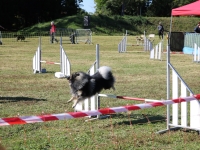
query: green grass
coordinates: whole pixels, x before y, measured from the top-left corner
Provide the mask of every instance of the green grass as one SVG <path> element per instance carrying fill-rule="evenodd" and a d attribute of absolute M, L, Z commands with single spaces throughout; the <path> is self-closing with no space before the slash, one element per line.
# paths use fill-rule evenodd
<path fill-rule="evenodd" d="M 185 130 L 171 131 L 161 135 L 155 133 L 166 128 L 166 107 L 158 107 L 156 108 L 146 109 L 112 115 L 106 119 L 102 119 L 86 122 L 87 118 L 72 119 L 68 120 L 29 124 L 24 125 L 4 126 L 0 127 L 0 143 L 9 150 L 67 150 L 78 149 L 82 150 L 95 149 L 105 150 L 124 149 L 128 150 L 161 149 L 179 150 L 186 149 L 199 149 L 199 135 L 194 131 L 185 132 Z M 42 64 L 42 67 L 47 69 L 47 73 L 41 74 L 33 74 L 32 67 L 32 59 L 38 45 L 38 38 L 27 38 L 25 42 L 11 42 L 10 39 L 3 39 L 3 43 L 0 47 L 0 118 L 8 117 L 37 115 L 69 112 L 73 112 L 72 105 L 66 102 L 70 97 L 70 92 L 67 80 L 54 78 L 54 73 L 59 71 L 59 66 Z M 81 70 L 86 72 L 95 60 L 96 44 L 100 44 L 100 65 L 107 65 L 111 67 L 116 80 L 115 91 L 109 90 L 100 92 L 103 93 L 153 99 L 166 99 L 166 54 L 162 55 L 164 61 L 152 60 L 149 59 L 149 52 L 144 52 L 142 46 L 127 46 L 127 53 L 118 53 L 117 46 L 122 37 L 120 36 L 93 36 L 93 44 L 68 44 L 63 40 L 63 47 L 71 63 L 72 72 Z M 191 55 L 175 54 L 171 56 L 171 62 L 178 71 L 182 77 L 190 87 L 194 93 L 198 94 L 200 90 L 198 83 L 199 79 L 199 64 L 193 63 Z M 42 37 L 42 56 L 43 60 L 52 61 L 59 61 L 59 44 L 50 44 L 47 37 Z M 123 106 L 129 104 L 136 104 L 139 102 L 122 100 L 118 99 L 101 98 L 101 108 Z M 128 36 L 128 43 L 132 44 L 136 43 L 135 36 Z M 158 43 L 158 38 L 154 43 Z"/>
<path fill-rule="evenodd" d="M 147 35 L 148 34 L 158 34 L 157 27 L 159 22 L 161 21 L 163 25 L 165 30 L 165 34 L 169 32 L 170 28 L 170 25 L 171 17 L 151 17 L 129 16 L 111 16 L 95 15 L 91 15 L 90 18 L 90 22 L 88 27 L 84 27 L 83 24 L 83 20 L 84 16 L 80 15 L 75 15 L 77 16 L 69 16 L 61 18 L 54 20 L 55 23 L 58 29 L 59 28 L 82 29 L 86 28 L 91 30 L 93 33 L 93 35 L 111 35 L 120 36 L 125 33 L 127 29 L 129 35 L 134 35 L 143 34 L 145 29 Z M 187 17 L 183 16 L 185 17 L 173 17 L 172 20 L 172 31 L 175 32 L 194 32 L 195 27 L 199 21 L 199 17 Z M 22 30 L 23 31 L 34 32 L 43 32 L 43 34 L 47 34 L 50 29 L 50 22 L 41 22 L 43 23 L 36 24 L 30 27 L 28 27 Z"/>

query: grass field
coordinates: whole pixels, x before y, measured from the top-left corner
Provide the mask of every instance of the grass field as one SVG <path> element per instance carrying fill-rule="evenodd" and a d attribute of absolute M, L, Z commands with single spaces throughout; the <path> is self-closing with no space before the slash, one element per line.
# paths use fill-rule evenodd
<path fill-rule="evenodd" d="M 166 107 L 158 107 L 154 108 L 114 114 L 107 118 L 86 122 L 87 118 L 83 118 L 21 125 L 5 126 L 0 127 L 0 143 L 8 150 L 87 150 L 91 149 L 108 150 L 140 150 L 154 149 L 165 150 L 200 149 L 199 142 L 200 138 L 197 132 L 180 130 L 172 131 L 160 135 L 155 133 L 166 128 Z M 66 79 L 58 79 L 54 77 L 54 73 L 59 71 L 59 66 L 53 65 L 42 65 L 47 71 L 47 73 L 41 74 L 33 74 L 32 67 L 32 60 L 38 45 L 38 38 L 30 38 L 23 42 L 10 41 L 10 39 L 3 39 L 3 45 L 0 45 L 0 118 L 19 116 L 25 116 L 69 112 L 73 112 L 72 105 L 66 102 L 70 97 L 70 90 Z M 95 60 L 96 44 L 100 44 L 100 66 L 106 65 L 111 67 L 116 80 L 115 91 L 109 90 L 100 92 L 102 93 L 119 95 L 153 99 L 166 99 L 166 53 L 162 54 L 163 61 L 153 60 L 149 59 L 149 52 L 144 52 L 143 46 L 127 46 L 127 53 L 118 53 L 117 46 L 122 37 L 120 36 L 93 36 L 93 44 L 69 44 L 63 40 L 63 47 L 71 63 L 72 72 L 77 71 L 87 71 Z M 199 94 L 200 90 L 199 83 L 199 64 L 193 63 L 191 55 L 175 54 L 171 54 L 171 63 L 176 69 L 195 94 Z M 59 61 L 59 44 L 50 44 L 47 37 L 42 37 L 42 59 L 48 61 Z M 139 102 L 116 99 L 101 98 L 101 108 L 121 106 L 136 104 Z M 128 43 L 132 45 L 136 43 L 135 36 L 128 36 Z M 160 42 L 157 38 L 153 44 Z M 164 50 L 167 42 L 164 40 Z"/>

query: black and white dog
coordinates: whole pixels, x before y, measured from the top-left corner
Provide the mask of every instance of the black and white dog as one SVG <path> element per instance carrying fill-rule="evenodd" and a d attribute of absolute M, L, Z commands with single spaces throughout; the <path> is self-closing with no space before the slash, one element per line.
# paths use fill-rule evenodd
<path fill-rule="evenodd" d="M 115 90 L 114 83 L 115 83 L 115 79 L 111 71 L 111 68 L 107 66 L 101 66 L 95 74 L 91 76 L 83 72 L 76 72 L 72 74 L 73 75 L 67 77 L 68 82 L 69 80 L 69 85 L 71 90 L 72 96 L 70 100 L 67 101 L 69 102 L 74 101 L 73 108 L 81 101 L 83 101 L 88 98 L 89 98 L 98 93 L 102 90 L 105 89 L 105 90 L 108 89 L 113 88 L 111 89 Z"/>

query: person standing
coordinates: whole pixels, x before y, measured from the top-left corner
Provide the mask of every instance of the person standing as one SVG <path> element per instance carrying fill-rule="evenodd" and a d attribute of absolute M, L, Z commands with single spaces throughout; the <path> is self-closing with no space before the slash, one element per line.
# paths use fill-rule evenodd
<path fill-rule="evenodd" d="M 194 28 L 195 33 L 200 33 L 200 21 L 195 28 L 195 30 Z"/>
<path fill-rule="evenodd" d="M 161 22 L 159 22 L 159 24 L 157 28 L 158 30 L 158 34 L 160 39 L 163 39 L 164 28 Z"/>
<path fill-rule="evenodd" d="M 51 34 L 51 43 L 53 43 L 55 39 L 56 26 L 55 25 L 53 21 L 51 23 L 50 36 Z"/>

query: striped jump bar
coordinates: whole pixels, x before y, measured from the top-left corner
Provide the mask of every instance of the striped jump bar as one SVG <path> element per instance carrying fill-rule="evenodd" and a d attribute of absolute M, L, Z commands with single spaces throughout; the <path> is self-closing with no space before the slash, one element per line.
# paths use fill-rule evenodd
<path fill-rule="evenodd" d="M 117 107 L 109 108 L 105 108 L 97 110 L 89 111 L 71 112 L 67 113 L 55 114 L 44 115 L 34 116 L 26 116 L 18 117 L 4 118 L 0 118 L 0 126 L 12 125 L 23 124 L 33 123 L 40 122 L 52 121 L 61 120 L 71 119 L 75 118 L 79 118 L 89 116 L 95 116 L 99 115 L 112 114 L 124 112 L 133 111 L 143 109 L 151 108 L 161 106 L 169 105 L 177 103 L 185 102 L 189 102 L 195 100 L 200 99 L 200 94 L 199 94 L 191 96 L 179 98 L 170 100 L 165 100 L 158 102 L 145 103 L 133 105 L 129 105 Z"/>
<path fill-rule="evenodd" d="M 107 94 L 98 94 L 98 96 L 102 97 L 115 98 L 129 100 L 141 101 L 150 102 L 159 102 L 164 100 L 158 100 L 150 99 L 138 98 L 123 96 L 119 96 Z"/>
<path fill-rule="evenodd" d="M 56 64 L 60 65 L 62 63 L 54 62 L 42 61 L 40 61 L 40 62 L 48 64 Z"/>

